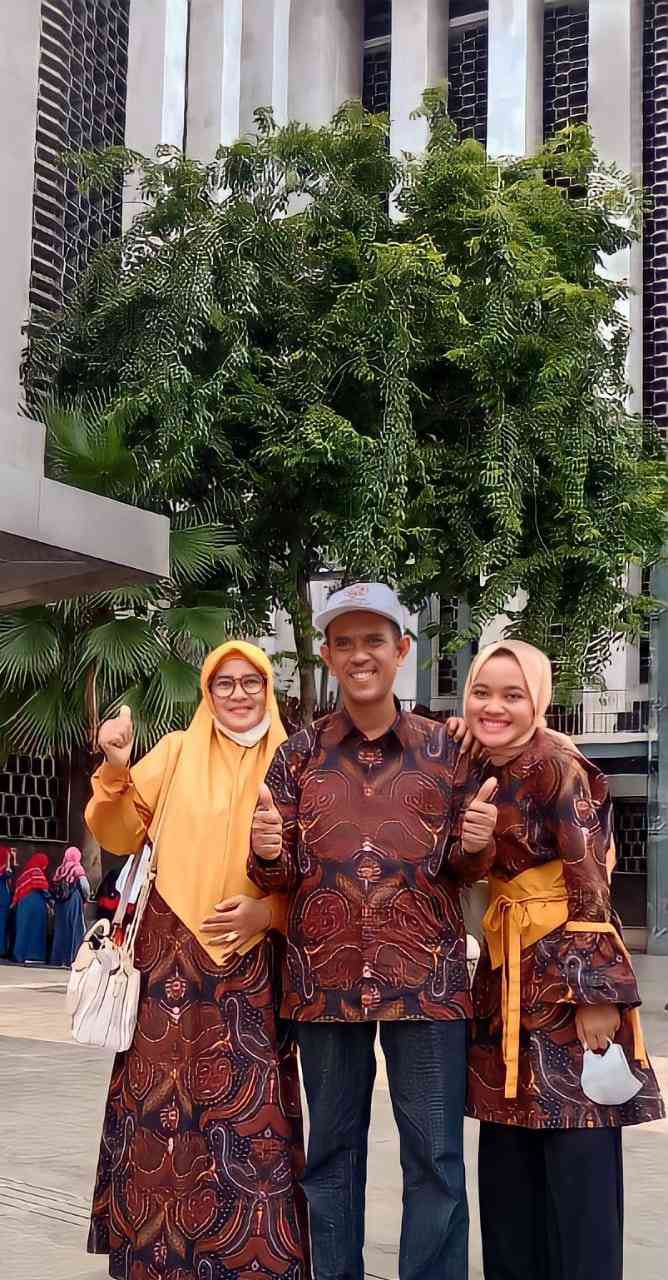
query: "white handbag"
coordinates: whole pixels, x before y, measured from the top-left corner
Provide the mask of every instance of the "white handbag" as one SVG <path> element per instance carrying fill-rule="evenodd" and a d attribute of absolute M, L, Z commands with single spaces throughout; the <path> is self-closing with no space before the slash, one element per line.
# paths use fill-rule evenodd
<path fill-rule="evenodd" d="M 119 1052 L 127 1050 L 131 1045 L 136 1025 L 140 992 L 141 974 L 134 966 L 134 951 L 137 934 L 156 875 L 158 838 L 156 834 L 148 865 L 144 862 L 145 849 L 139 850 L 134 856 L 113 921 L 103 920 L 96 922 L 88 931 L 73 963 L 66 998 L 66 1007 L 71 1019 L 72 1036 L 77 1043 L 103 1047 Z M 122 928 L 125 914 L 143 862 L 145 870 L 144 879 L 139 892 L 133 917 L 120 942 L 114 937 Z"/>

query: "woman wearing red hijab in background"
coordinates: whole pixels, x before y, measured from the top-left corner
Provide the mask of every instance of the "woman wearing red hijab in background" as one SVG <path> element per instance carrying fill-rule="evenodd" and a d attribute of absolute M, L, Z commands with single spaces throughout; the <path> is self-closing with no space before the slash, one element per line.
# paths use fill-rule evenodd
<path fill-rule="evenodd" d="M 12 895 L 13 870 L 14 866 L 14 850 L 8 846 L 0 845 L 0 957 L 4 957 L 8 948 L 8 926 Z"/>
<path fill-rule="evenodd" d="M 612 842 L 611 805 L 606 777 L 567 739 L 544 728 L 552 687 L 550 660 L 538 649 L 519 641 L 504 641 L 481 650 L 471 667 L 465 691 L 465 723 L 487 754 L 489 774 L 498 778 L 495 861 L 488 876 L 489 904 L 484 921 L 485 940 L 474 983 L 474 1018 L 469 1056 L 468 1114 L 480 1120 L 479 1187 L 485 1280 L 621 1280 L 623 1203 L 621 1127 L 661 1118 L 663 1107 L 655 1076 L 645 1057 L 637 1014 L 640 997 L 628 953 L 611 919 L 609 873 Z M 600 1054 L 615 1040 L 612 1063 L 621 1045 L 622 1090 L 617 1079 L 604 1102 L 583 1074 L 585 1048 Z"/>
<path fill-rule="evenodd" d="M 15 914 L 15 936 L 13 959 L 18 963 L 46 964 L 47 954 L 47 939 L 48 905 L 50 898 L 49 885 L 46 874 L 50 862 L 45 852 L 38 852 L 32 855 L 17 878 L 12 903 Z"/>
<path fill-rule="evenodd" d="M 14 879 L 14 869 L 15 857 L 14 850 L 7 845 L 0 845 L 0 956 L 5 956 L 9 946 L 9 912 L 12 907 L 12 886 Z"/>
<path fill-rule="evenodd" d="M 72 845 L 66 852 L 53 877 L 52 892 L 55 903 L 55 930 L 50 964 L 68 968 L 72 963 L 83 940 L 85 931 L 84 904 L 90 897 L 90 885 L 81 861 L 82 855 L 79 849 Z"/>

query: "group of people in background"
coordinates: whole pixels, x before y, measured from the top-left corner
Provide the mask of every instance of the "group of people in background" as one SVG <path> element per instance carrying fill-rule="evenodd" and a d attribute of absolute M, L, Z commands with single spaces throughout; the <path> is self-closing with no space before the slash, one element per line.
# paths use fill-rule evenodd
<path fill-rule="evenodd" d="M 552 686 L 549 660 L 533 646 L 507 641 L 480 651 L 467 681 L 463 721 L 447 726 L 402 710 L 393 695 L 394 680 L 410 649 L 400 602 L 385 584 L 358 583 L 333 595 L 314 625 L 326 635 L 321 652 L 341 691 L 340 707 L 287 739 L 275 698 L 271 664 L 260 648 L 232 641 L 209 654 L 201 675 L 202 701 L 187 731 L 168 734 L 148 755 L 132 764 L 133 724 L 128 707 L 101 727 L 102 762 L 85 818 L 102 846 L 122 856 L 156 841 L 157 873 L 137 936 L 135 958 L 143 982 L 134 1040 L 114 1064 L 105 1114 L 89 1241 L 90 1251 L 108 1255 L 111 1277 L 243 1280 L 363 1280 L 366 1166 L 377 1031 L 385 1054 L 404 1177 L 399 1280 L 465 1280 L 468 1273 L 468 1207 L 463 1155 L 464 1114 L 480 1121 L 479 1190 L 485 1280 L 621 1280 L 623 1204 L 621 1128 L 663 1117 L 663 1101 L 642 1040 L 636 977 L 610 902 L 610 869 L 614 855 L 608 782 L 570 741 L 544 728 Z M 480 881 L 485 891 L 481 959 L 470 991 L 460 890 Z M 297 1052 L 309 1109 L 309 1150 L 303 1151 Z"/>
<path fill-rule="evenodd" d="M 0 955 L 20 964 L 70 966 L 83 939 L 85 930 L 85 905 L 91 895 L 90 885 L 84 869 L 80 850 L 73 846 L 68 849 L 49 880 L 50 857 L 43 851 L 35 851 L 19 871 L 16 865 L 16 850 L 3 844 L 0 848 Z"/>

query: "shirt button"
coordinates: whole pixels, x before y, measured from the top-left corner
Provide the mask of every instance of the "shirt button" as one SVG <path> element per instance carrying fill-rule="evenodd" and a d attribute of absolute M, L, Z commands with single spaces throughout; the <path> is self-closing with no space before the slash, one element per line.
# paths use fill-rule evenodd
<path fill-rule="evenodd" d="M 366 852 L 371 851 L 372 847 L 371 840 L 365 839 L 362 844 L 362 850 Z"/>
<path fill-rule="evenodd" d="M 367 785 L 363 786 L 363 793 L 366 797 L 373 795 L 373 788 Z"/>
<path fill-rule="evenodd" d="M 372 978 L 372 971 L 370 965 L 364 964 L 362 972 L 362 976 L 367 979 Z"/>

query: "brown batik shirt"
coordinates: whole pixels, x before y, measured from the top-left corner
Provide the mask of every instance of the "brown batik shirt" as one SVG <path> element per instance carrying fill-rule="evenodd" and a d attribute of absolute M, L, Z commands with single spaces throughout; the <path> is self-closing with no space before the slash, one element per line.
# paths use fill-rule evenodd
<path fill-rule="evenodd" d="M 464 929 L 459 901 L 459 882 L 476 881 L 494 860 L 494 841 L 480 854 L 466 854 L 461 847 L 461 817 L 479 787 L 479 770 L 447 735 L 443 725 L 400 711 L 392 727 L 379 739 L 367 740 L 344 711 L 338 711 L 289 739 L 276 753 L 267 781 L 283 820 L 283 846 L 280 858 L 272 863 L 251 855 L 248 874 L 265 892 L 286 891 L 291 895 L 282 1003 L 283 1016 L 305 1021 L 446 1020 L 472 1016 Z"/>
<path fill-rule="evenodd" d="M 469 1050 L 468 1114 L 482 1121 L 549 1129 L 627 1125 L 659 1118 L 664 1110 L 652 1067 L 642 1068 L 633 1055 L 633 1033 L 626 1011 L 641 1003 L 635 976 L 627 953 L 612 934 L 597 931 L 597 923 L 611 922 L 610 892 L 606 862 L 612 831 L 612 807 L 606 777 L 591 763 L 540 729 L 520 756 L 502 767 L 486 766 L 498 778 L 496 852 L 491 872 L 506 881 L 536 866 L 562 859 L 570 921 L 591 923 L 591 931 L 573 933 L 561 926 L 521 952 L 521 1024 L 517 1097 L 506 1100 L 501 1009 L 501 969 L 492 970 L 487 945 L 483 947 L 474 982 L 475 1017 Z M 584 1095 L 581 1086 L 583 1055 L 575 1023 L 576 1007 L 615 1003 L 623 1018 L 616 1039 L 626 1054 L 632 1072 L 643 1085 L 636 1097 L 623 1106 L 597 1106 Z"/>

